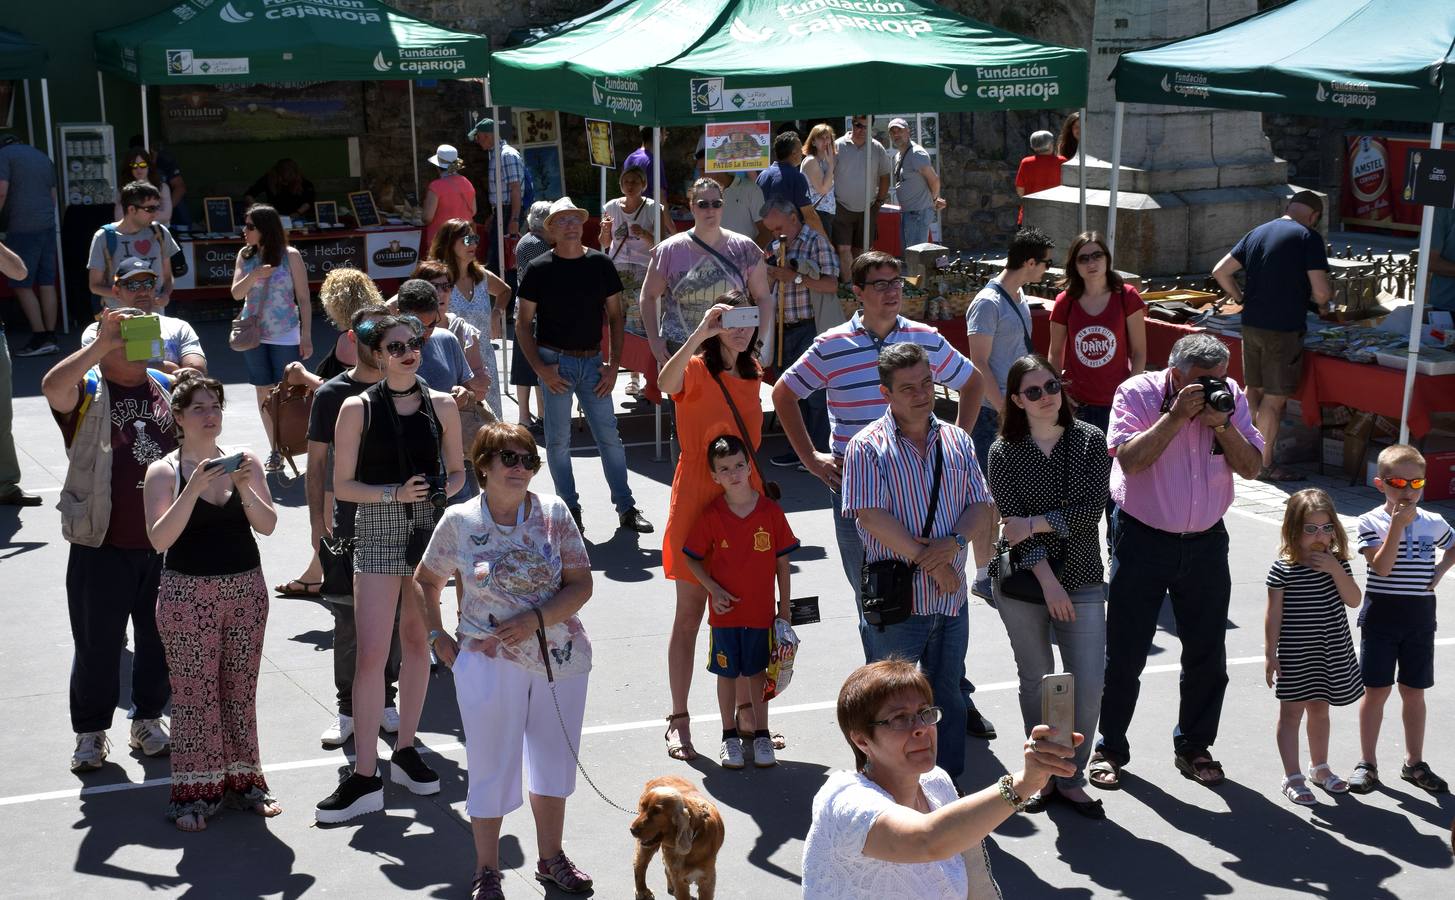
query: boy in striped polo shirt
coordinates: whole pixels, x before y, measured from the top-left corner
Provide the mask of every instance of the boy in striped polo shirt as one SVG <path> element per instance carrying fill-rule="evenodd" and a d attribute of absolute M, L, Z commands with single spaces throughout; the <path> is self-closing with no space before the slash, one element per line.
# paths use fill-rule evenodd
<path fill-rule="evenodd" d="M 1398 674 L 1407 755 L 1400 777 L 1434 794 L 1447 791 L 1446 782 L 1434 774 L 1422 757 L 1426 715 L 1424 691 L 1433 685 L 1434 635 L 1436 627 L 1435 586 L 1455 562 L 1455 530 L 1440 516 L 1417 508 L 1425 482 L 1426 464 L 1420 452 L 1410 445 L 1398 444 L 1385 448 L 1378 457 L 1375 485 L 1385 496 L 1385 504 L 1361 516 L 1358 523 L 1358 547 L 1369 563 L 1365 601 L 1360 611 L 1361 640 L 1360 667 L 1366 690 L 1360 709 L 1361 760 L 1349 781 L 1351 791 L 1367 794 L 1378 785 L 1376 750 L 1384 705 Z M 1437 563 L 1436 548 L 1444 551 Z"/>

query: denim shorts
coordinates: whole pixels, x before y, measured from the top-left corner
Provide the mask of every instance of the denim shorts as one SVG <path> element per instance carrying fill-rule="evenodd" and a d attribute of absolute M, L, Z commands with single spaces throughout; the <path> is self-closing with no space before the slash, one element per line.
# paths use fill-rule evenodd
<path fill-rule="evenodd" d="M 7 234 L 5 243 L 26 265 L 27 277 L 10 281 L 13 287 L 51 286 L 57 283 L 57 263 L 55 234 L 51 231 L 21 232 L 12 231 Z"/>
<path fill-rule="evenodd" d="M 249 384 L 256 386 L 270 386 L 283 382 L 285 366 L 291 362 L 300 361 L 300 345 L 282 345 L 264 343 L 243 353 L 247 367 Z"/>
<path fill-rule="evenodd" d="M 731 678 L 757 675 L 766 670 L 769 661 L 770 641 L 770 630 L 766 628 L 732 627 L 711 627 L 710 632 L 708 671 L 718 676 Z"/>

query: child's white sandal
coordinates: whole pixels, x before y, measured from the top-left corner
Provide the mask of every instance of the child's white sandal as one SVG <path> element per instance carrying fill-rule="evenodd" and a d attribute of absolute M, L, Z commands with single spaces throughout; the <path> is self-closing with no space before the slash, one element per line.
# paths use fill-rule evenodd
<path fill-rule="evenodd" d="M 1349 792 L 1349 783 L 1333 772 L 1327 764 L 1323 764 L 1308 768 L 1307 778 L 1329 793 L 1337 794 Z"/>

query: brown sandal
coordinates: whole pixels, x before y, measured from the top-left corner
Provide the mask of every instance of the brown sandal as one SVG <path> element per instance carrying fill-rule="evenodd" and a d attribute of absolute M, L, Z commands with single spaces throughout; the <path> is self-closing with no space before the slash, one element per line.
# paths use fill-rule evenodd
<path fill-rule="evenodd" d="M 1225 775 L 1220 763 L 1204 752 L 1195 757 L 1190 758 L 1175 754 L 1175 764 L 1177 769 L 1187 778 L 1198 782 L 1206 786 L 1213 787 L 1220 785 L 1225 780 Z"/>
<path fill-rule="evenodd" d="M 740 737 L 746 741 L 750 741 L 754 736 L 752 729 L 742 729 L 741 724 L 741 714 L 744 709 L 751 710 L 752 703 L 744 703 L 737 706 L 735 710 L 735 725 Z M 785 749 L 786 741 L 782 733 L 773 731 L 770 735 L 775 750 Z"/>
<path fill-rule="evenodd" d="M 665 717 L 668 726 L 664 733 L 663 738 L 666 743 L 667 754 L 670 758 L 682 761 L 691 761 L 696 759 L 697 755 L 690 740 L 684 741 L 672 737 L 673 730 L 672 723 L 679 719 L 690 719 L 690 714 L 686 712 L 678 712 Z"/>
<path fill-rule="evenodd" d="M 1087 771 L 1088 781 L 1094 786 L 1104 790 L 1115 790 L 1120 789 L 1120 774 L 1121 766 L 1106 757 L 1099 750 L 1091 757 Z"/>

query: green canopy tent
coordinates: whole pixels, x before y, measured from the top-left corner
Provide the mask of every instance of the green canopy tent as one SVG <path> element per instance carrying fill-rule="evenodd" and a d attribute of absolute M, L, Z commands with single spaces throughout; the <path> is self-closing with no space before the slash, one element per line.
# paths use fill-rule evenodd
<path fill-rule="evenodd" d="M 1114 242 L 1122 122 L 1126 102 L 1274 112 L 1313 116 L 1395 119 L 1431 124 L 1431 148 L 1441 147 L 1445 120 L 1455 120 L 1455 4 L 1447 0 L 1294 0 L 1206 33 L 1122 55 L 1112 73 L 1116 93 L 1107 233 Z M 1428 205 L 1423 210 L 1418 268 L 1401 421 L 1401 441 L 1408 439 L 1407 415 L 1413 387 L 1428 273 L 1433 211 Z"/>
<path fill-rule="evenodd" d="M 398 11 L 376 0 L 231 0 L 202 9 L 186 3 L 134 23 L 95 34 L 97 68 L 140 84 L 144 142 L 150 147 L 146 89 L 148 85 L 323 81 L 406 80 L 410 87 L 411 125 L 413 141 L 413 81 L 423 79 L 483 79 L 488 75 L 489 47 L 487 37 L 450 30 Z M 415 181 L 418 190 L 418 152 L 415 146 Z"/>
<path fill-rule="evenodd" d="M 659 146 L 661 126 L 701 126 L 714 121 L 809 118 L 837 115 L 852 110 L 934 109 L 945 112 L 1084 107 L 1089 77 L 1086 51 L 1038 42 L 981 23 L 923 0 L 618 0 L 594 13 L 569 22 L 542 39 L 491 57 L 491 102 L 561 110 L 585 116 L 657 127 Z"/>

